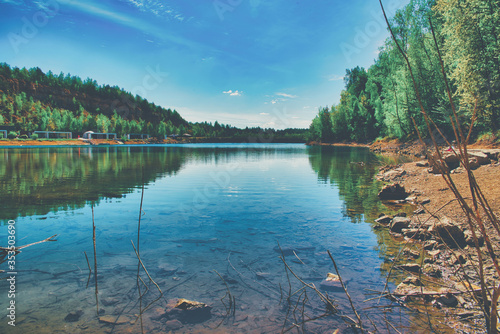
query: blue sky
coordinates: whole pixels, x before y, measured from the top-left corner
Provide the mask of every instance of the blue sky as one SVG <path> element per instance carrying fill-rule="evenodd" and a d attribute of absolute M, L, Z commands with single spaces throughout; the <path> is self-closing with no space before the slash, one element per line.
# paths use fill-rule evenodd
<path fill-rule="evenodd" d="M 94 79 L 100 84 L 116 85 L 166 108 L 174 108 L 188 121 L 215 121 L 240 127 L 250 126 L 273 127 L 278 129 L 290 127 L 308 127 L 319 107 L 338 103 L 346 69 L 358 66 L 369 67 L 377 56 L 377 50 L 388 36 L 378 2 L 362 0 L 340 1 L 312 0 L 112 0 L 40 0 L 36 1 L 0 0 L 0 61 L 19 67 L 40 67 L 43 71 L 62 72 Z M 409 1 L 385 0 L 389 15 Z"/>

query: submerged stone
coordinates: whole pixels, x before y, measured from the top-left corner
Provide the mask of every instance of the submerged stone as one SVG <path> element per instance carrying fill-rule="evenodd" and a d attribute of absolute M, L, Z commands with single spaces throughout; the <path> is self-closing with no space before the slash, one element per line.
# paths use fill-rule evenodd
<path fill-rule="evenodd" d="M 180 310 L 179 316 L 179 320 L 183 323 L 200 323 L 210 319 L 211 317 L 211 307 L 205 304 L 200 302 L 192 301 L 185 299 L 179 299 L 174 308 Z"/>
<path fill-rule="evenodd" d="M 78 310 L 74 312 L 71 312 L 63 319 L 67 322 L 75 322 L 79 320 L 80 318 L 84 313 L 82 310 Z"/>
<path fill-rule="evenodd" d="M 110 324 L 115 324 L 117 325 L 129 323 L 134 320 L 127 316 L 104 315 L 106 316 L 100 316 L 99 319 L 100 322 Z"/>
<path fill-rule="evenodd" d="M 320 287 L 325 290 L 336 291 L 343 291 L 342 285 L 341 285 L 339 276 L 331 273 L 327 273 L 327 278 L 323 280 L 320 284 Z"/>
<path fill-rule="evenodd" d="M 405 199 L 408 195 L 405 190 L 403 186 L 402 186 L 398 183 L 393 183 L 395 184 L 390 184 L 383 187 L 381 191 L 378 193 L 378 197 L 382 200 L 401 200 Z"/>

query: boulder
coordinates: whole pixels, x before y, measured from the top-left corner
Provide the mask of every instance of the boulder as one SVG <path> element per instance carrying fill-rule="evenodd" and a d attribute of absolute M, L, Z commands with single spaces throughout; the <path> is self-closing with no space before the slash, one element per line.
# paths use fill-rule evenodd
<path fill-rule="evenodd" d="M 413 263 L 406 263 L 408 264 L 403 264 L 399 266 L 399 268 L 409 272 L 418 273 L 419 273 L 421 269 L 420 265 Z"/>
<path fill-rule="evenodd" d="M 449 247 L 454 248 L 458 247 L 462 248 L 466 246 L 466 242 L 465 235 L 461 228 L 448 218 L 444 217 L 441 221 L 437 222 L 434 226 L 429 229 L 429 232 L 437 237 L 442 239 Z"/>
<path fill-rule="evenodd" d="M 408 228 L 411 222 L 411 219 L 406 217 L 395 217 L 392 221 L 390 225 L 390 228 L 391 232 L 397 233 L 401 233 L 403 229 L 404 229 Z"/>
<path fill-rule="evenodd" d="M 408 195 L 405 190 L 403 186 L 402 186 L 398 183 L 392 183 L 394 184 L 385 185 L 382 189 L 378 194 L 378 197 L 382 200 L 401 200 L 405 199 Z"/>
<path fill-rule="evenodd" d="M 483 153 L 485 152 L 477 151 L 468 151 L 468 155 L 470 160 L 472 159 L 480 165 L 486 165 L 491 163 L 491 161 L 487 154 Z"/>
<path fill-rule="evenodd" d="M 211 307 L 205 304 L 200 302 L 192 301 L 185 299 L 179 299 L 176 304 L 174 308 L 180 310 L 179 315 L 179 319 L 183 323 L 200 323 L 210 319 L 211 317 Z"/>
<path fill-rule="evenodd" d="M 83 314 L 84 312 L 81 310 L 76 310 L 78 311 L 68 313 L 64 319 L 67 322 L 77 322 Z"/>
<path fill-rule="evenodd" d="M 323 280 L 320 284 L 320 287 L 325 290 L 336 291 L 343 291 L 342 285 L 341 285 L 339 276 L 331 273 L 327 273 L 327 278 Z"/>
<path fill-rule="evenodd" d="M 442 157 L 447 166 L 449 170 L 452 170 L 460 166 L 460 160 L 459 156 L 452 152 L 447 152 L 442 154 Z"/>
<path fill-rule="evenodd" d="M 442 295 L 436 299 L 436 303 L 437 302 L 443 306 L 448 307 L 456 307 L 458 304 L 458 299 L 453 295 L 449 293 L 445 295 Z"/>
<path fill-rule="evenodd" d="M 375 222 L 376 222 L 383 225 L 389 225 L 391 223 L 392 219 L 390 216 L 384 215 L 375 220 Z"/>
<path fill-rule="evenodd" d="M 460 161 L 459 157 L 452 152 L 445 152 L 441 154 L 442 161 L 437 154 L 433 154 L 428 158 L 430 169 L 429 167 L 429 172 L 435 174 L 440 174 L 444 171 L 449 171 L 454 169 L 460 166 Z"/>

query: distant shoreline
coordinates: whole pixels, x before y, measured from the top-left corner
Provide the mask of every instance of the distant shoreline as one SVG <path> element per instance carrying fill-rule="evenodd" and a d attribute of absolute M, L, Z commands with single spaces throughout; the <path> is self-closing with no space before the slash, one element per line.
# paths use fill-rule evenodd
<path fill-rule="evenodd" d="M 83 147 L 92 146 L 114 146 L 129 145 L 182 144 L 194 144 L 198 143 L 202 144 L 217 143 L 258 143 L 262 144 L 269 143 L 292 143 L 305 144 L 305 141 L 282 138 L 208 138 L 194 137 L 192 138 L 184 138 L 180 140 L 175 140 L 171 139 L 156 141 L 158 140 L 132 140 L 123 142 L 115 140 L 108 140 L 104 139 L 100 140 L 93 140 L 93 144 L 77 139 L 62 139 L 50 140 L 40 139 L 36 140 L 28 139 L 0 139 L 0 148 L 19 147 L 33 147 L 72 146 L 79 146 Z"/>

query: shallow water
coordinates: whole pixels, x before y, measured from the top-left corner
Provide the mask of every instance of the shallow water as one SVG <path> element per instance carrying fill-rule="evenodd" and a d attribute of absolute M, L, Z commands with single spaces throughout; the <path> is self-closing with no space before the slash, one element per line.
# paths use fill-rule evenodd
<path fill-rule="evenodd" d="M 141 333 L 141 312 L 143 330 L 148 333 L 179 332 L 275 333 L 298 326 L 293 332 L 327 333 L 339 328 L 350 332 L 342 315 L 354 317 L 343 291 L 328 291 L 318 287 L 329 272 L 336 273 L 326 250 L 331 252 L 352 297 L 361 309 L 377 304 L 363 303 L 372 289 L 381 291 L 385 283 L 384 260 L 391 245 L 381 244 L 386 232 L 375 232 L 370 222 L 385 208 L 375 199 L 380 185 L 372 179 L 380 159 L 364 148 L 312 147 L 296 144 L 245 144 L 201 145 L 170 145 L 169 146 L 0 149 L 0 193 L 1 245 L 7 245 L 8 219 L 15 220 L 17 246 L 32 243 L 56 234 L 58 240 L 25 248 L 16 258 L 16 327 L 9 326 L 5 311 L 11 298 L 6 297 L 10 286 L 5 280 L 0 282 L 1 333 Z M 197 324 L 167 322 L 173 315 L 160 316 L 167 305 L 178 298 L 184 298 L 205 303 L 212 307 L 210 319 Z M 89 273 L 85 252 L 94 271 L 94 256 L 92 236 L 92 205 L 95 215 L 99 308 L 101 313 L 119 320 L 114 324 L 103 323 L 96 315 L 95 279 Z M 299 278 L 314 285 L 334 300 L 339 312 L 313 321 L 302 322 L 325 314 L 325 305 L 315 291 L 304 287 L 291 272 L 285 270 L 278 244 L 285 255 L 285 261 Z M 137 287 L 138 260 L 131 242 L 140 247 L 140 256 L 150 277 L 140 267 L 140 293 Z M 138 238 L 138 221 L 143 181 L 144 190 L 139 243 Z M 406 321 L 399 318 L 401 309 L 386 315 L 404 326 Z M 65 321 L 69 312 L 83 311 L 76 322 Z M 379 312 L 367 311 L 376 323 L 385 323 Z M 229 295 L 235 298 L 230 310 Z M 151 278 L 163 292 L 162 297 Z M 382 299 L 380 306 L 389 303 Z"/>

